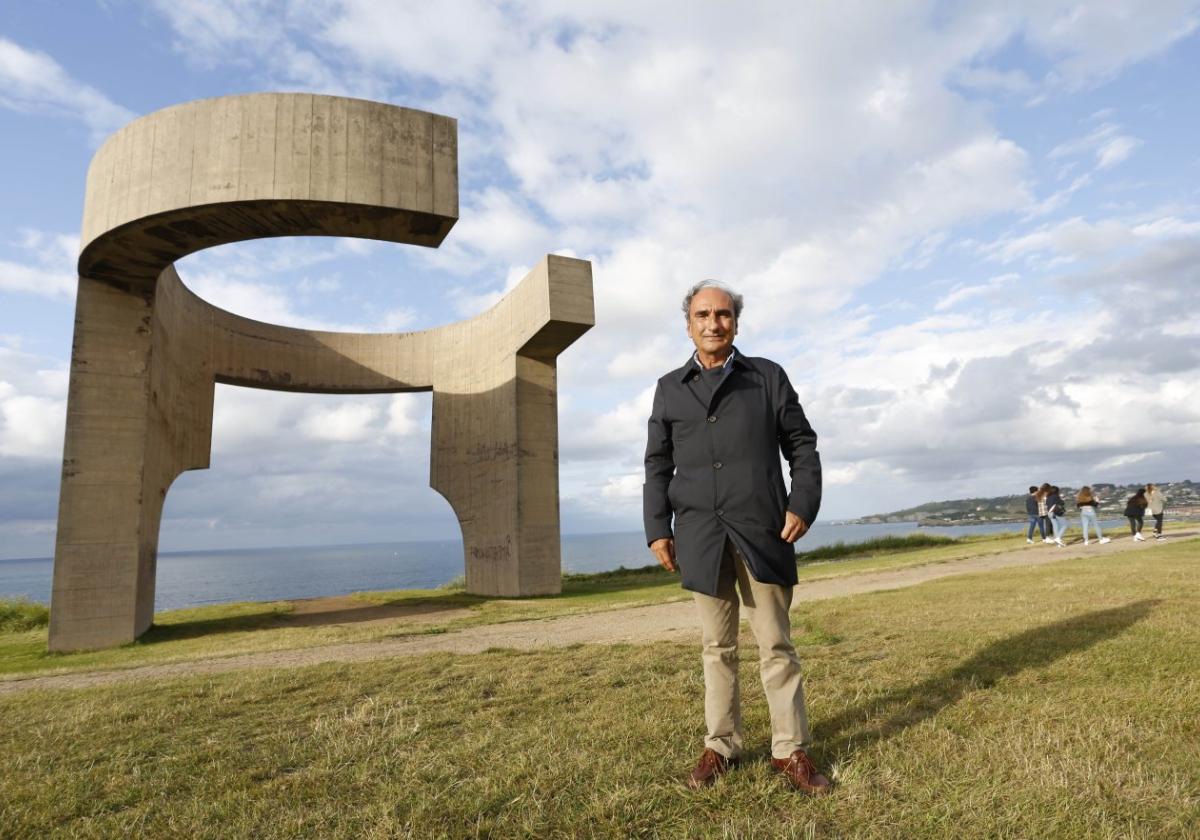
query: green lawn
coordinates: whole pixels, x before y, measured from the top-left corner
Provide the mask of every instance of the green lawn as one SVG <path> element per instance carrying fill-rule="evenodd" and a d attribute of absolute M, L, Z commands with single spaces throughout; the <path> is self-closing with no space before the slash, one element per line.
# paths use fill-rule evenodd
<path fill-rule="evenodd" d="M 677 577 L 654 565 L 639 569 L 564 577 L 563 593 L 557 596 L 517 599 L 486 598 L 450 590 L 407 590 L 360 593 L 354 597 L 366 606 L 407 605 L 426 614 L 368 622 L 370 610 L 314 627 L 295 621 L 288 602 L 222 604 L 155 614 L 154 627 L 135 643 L 108 650 L 67 654 L 48 654 L 44 626 L 22 632 L 0 632 L 0 676 L 122 667 L 370 640 L 414 634 L 442 633 L 471 626 L 550 617 L 671 601 L 691 597 L 680 589 Z M 1023 547 L 1023 541 L 1011 534 L 972 538 L 931 546 L 920 540 L 845 547 L 832 559 L 812 561 L 800 555 L 800 580 L 812 580 L 865 571 L 946 562 Z"/>
<path fill-rule="evenodd" d="M 35 629 L 13 632 L 0 627 L 0 679 L 23 675 L 116 668 L 383 639 L 409 635 L 443 633 L 474 626 L 592 612 L 687 599 L 675 576 L 654 565 L 637 569 L 565 576 L 562 595 L 519 599 L 484 598 L 449 589 L 364 592 L 352 596 L 366 607 L 409 606 L 418 614 L 371 621 L 373 613 L 365 608 L 356 615 L 341 614 L 315 626 L 293 617 L 291 602 L 244 602 L 162 612 L 155 615 L 154 626 L 136 642 L 113 649 L 67 654 L 47 653 L 45 615 Z M 952 540 L 918 533 L 915 539 L 891 538 L 849 546 L 840 544 L 798 554 L 798 572 L 801 583 L 864 572 L 943 563 L 1013 550 L 1052 551 L 1039 545 L 1028 549 L 1016 531 L 1007 534 L 975 536 Z M 15 625 L 40 609 L 36 605 L 0 601 L 0 618 L 8 607 Z M 1194 523 L 1177 523 L 1171 529 L 1195 527 Z"/>
<path fill-rule="evenodd" d="M 742 665 L 750 761 L 710 790 L 690 793 L 679 782 L 697 757 L 702 731 L 702 687 L 697 644 L 588 646 L 534 653 L 501 650 L 473 656 L 427 655 L 390 661 L 257 671 L 74 691 L 38 691 L 0 697 L 0 834 L 15 836 L 380 837 L 1009 837 L 1128 838 L 1197 837 L 1200 807 L 1200 541 L 1181 541 L 1141 551 L 941 580 L 913 588 L 807 604 L 797 619 L 819 764 L 833 767 L 838 785 L 830 798 L 809 801 L 784 788 L 767 770 L 768 721 L 754 662 Z"/>

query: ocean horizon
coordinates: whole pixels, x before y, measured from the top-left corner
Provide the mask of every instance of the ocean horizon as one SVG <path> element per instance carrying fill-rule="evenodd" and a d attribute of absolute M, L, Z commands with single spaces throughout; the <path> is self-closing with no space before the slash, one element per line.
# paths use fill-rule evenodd
<path fill-rule="evenodd" d="M 161 552 L 157 560 L 155 611 L 241 601 L 274 601 L 342 595 L 362 591 L 437 588 L 465 573 L 461 539 L 440 540 L 266 548 L 236 548 L 196 551 Z M 564 573 L 586 573 L 647 566 L 654 563 L 640 531 L 592 534 L 571 534 L 562 536 L 562 565 Z M 795 547 L 800 552 L 839 542 L 854 543 L 877 537 L 909 534 L 918 530 L 948 536 L 1023 530 L 1023 523 L 1013 522 L 960 526 L 920 527 L 912 523 L 841 524 L 818 522 Z M 0 597 L 24 597 L 39 603 L 50 603 L 53 563 L 52 557 L 0 560 Z"/>

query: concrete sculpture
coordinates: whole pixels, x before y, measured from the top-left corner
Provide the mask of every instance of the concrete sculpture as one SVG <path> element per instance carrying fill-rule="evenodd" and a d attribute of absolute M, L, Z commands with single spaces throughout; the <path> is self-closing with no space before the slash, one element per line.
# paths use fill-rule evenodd
<path fill-rule="evenodd" d="M 101 648 L 132 641 L 152 624 L 159 524 L 167 490 L 181 471 L 208 468 L 215 382 L 278 390 L 354 394 L 433 390 L 431 485 L 449 501 L 462 527 L 468 591 L 507 597 L 560 591 L 556 356 L 594 324 L 590 262 L 549 255 L 500 302 L 475 318 L 422 332 L 372 335 L 319 332 L 256 322 L 216 308 L 186 289 L 173 262 L 202 248 L 262 237 L 313 235 L 361 237 L 437 248 L 458 218 L 457 125 L 451 118 L 368 101 L 303 94 L 255 94 L 197 101 L 162 110 L 128 124 L 99 148 L 88 171 L 55 560 L 49 645 L 55 651 Z"/>

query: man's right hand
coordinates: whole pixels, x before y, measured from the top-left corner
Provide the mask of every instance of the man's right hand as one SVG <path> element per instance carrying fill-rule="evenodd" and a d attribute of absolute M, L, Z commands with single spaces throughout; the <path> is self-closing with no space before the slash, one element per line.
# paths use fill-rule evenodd
<path fill-rule="evenodd" d="M 674 538 L 661 538 L 651 543 L 649 547 L 651 551 L 659 562 L 666 570 L 677 573 L 678 569 L 675 558 Z"/>

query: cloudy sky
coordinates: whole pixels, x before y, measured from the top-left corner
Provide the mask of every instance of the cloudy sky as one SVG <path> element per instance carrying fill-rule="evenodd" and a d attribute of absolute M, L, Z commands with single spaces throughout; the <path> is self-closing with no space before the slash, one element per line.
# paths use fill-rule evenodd
<path fill-rule="evenodd" d="M 548 251 L 592 260 L 598 325 L 559 359 L 564 532 L 640 529 L 641 455 L 653 381 L 690 352 L 677 302 L 691 281 L 717 276 L 746 293 L 739 348 L 783 362 L 820 437 L 827 484 L 824 518 L 850 517 L 937 499 L 1018 492 L 1031 481 L 1080 482 L 1200 479 L 1200 143 L 1200 4 L 1193 2 L 1071 2 L 707 3 L 336 0 L 100 0 L 96 3 L 7 3 L 0 12 L 0 558 L 52 554 L 84 173 L 102 139 L 132 118 L 188 99 L 254 91 L 314 91 L 370 98 L 447 114 L 460 120 L 461 220 L 438 251 L 350 240 L 284 239 L 230 246 L 184 259 L 179 273 L 205 299 L 240 314 L 286 325 L 376 331 L 423 329 L 481 312 Z M 458 535 L 449 506 L 428 486 L 429 394 L 358 397 L 287 395 L 218 386 L 212 469 L 182 475 L 168 496 L 161 537 L 162 550 L 424 539 Z"/>

